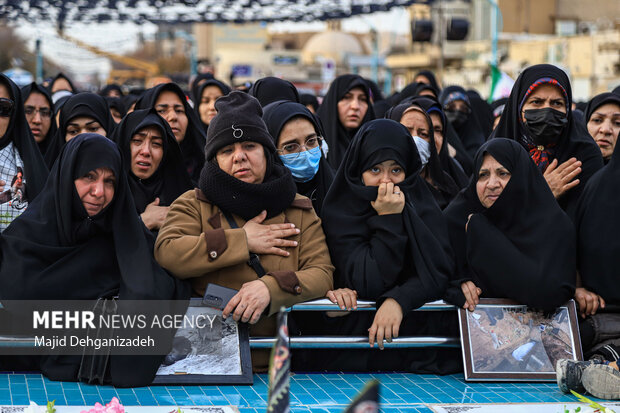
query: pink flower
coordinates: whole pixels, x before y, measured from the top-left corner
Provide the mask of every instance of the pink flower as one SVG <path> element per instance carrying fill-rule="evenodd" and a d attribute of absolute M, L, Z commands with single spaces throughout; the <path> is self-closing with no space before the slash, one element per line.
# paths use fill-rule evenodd
<path fill-rule="evenodd" d="M 104 406 L 97 402 L 93 409 L 88 410 L 84 410 L 80 413 L 125 413 L 124 407 L 120 404 L 118 399 L 115 396 L 109 403 Z"/>

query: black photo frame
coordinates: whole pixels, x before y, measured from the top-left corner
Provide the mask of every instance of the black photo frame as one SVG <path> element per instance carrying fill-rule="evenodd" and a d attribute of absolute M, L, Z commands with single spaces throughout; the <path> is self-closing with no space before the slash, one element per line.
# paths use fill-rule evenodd
<path fill-rule="evenodd" d="M 225 320 L 221 319 L 222 310 L 204 305 L 202 298 L 191 298 L 186 314 L 188 318 L 200 314 L 220 316 L 213 323 L 221 323 L 221 329 L 211 329 L 206 333 L 199 331 L 196 326 L 177 329 L 173 345 L 173 349 L 159 369 L 153 382 L 154 385 L 181 385 L 194 384 L 198 385 L 209 384 L 253 384 L 252 366 L 249 339 L 249 329 L 247 324 L 235 322 L 230 316 Z M 219 333 L 219 342 L 217 338 Z"/>
<path fill-rule="evenodd" d="M 545 315 L 541 312 L 532 310 L 511 300 L 503 299 L 481 299 L 474 312 L 460 308 L 458 313 L 464 365 L 465 381 L 556 381 L 555 363 L 560 359 L 583 360 L 575 301 L 571 300 L 562 306 L 558 307 L 553 315 Z"/>

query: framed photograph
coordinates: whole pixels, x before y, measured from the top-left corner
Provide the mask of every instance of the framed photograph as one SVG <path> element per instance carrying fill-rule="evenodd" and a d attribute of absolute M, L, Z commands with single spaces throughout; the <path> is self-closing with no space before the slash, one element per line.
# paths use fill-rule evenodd
<path fill-rule="evenodd" d="M 202 298 L 192 299 L 185 315 L 182 328 L 178 329 L 174 338 L 171 352 L 166 357 L 163 363 L 159 368 L 153 383 L 164 385 L 179 384 L 252 384 L 253 380 L 248 327 L 247 323 L 237 323 L 229 316 L 225 321 L 222 317 L 222 310 L 211 307 L 204 306 Z"/>
<path fill-rule="evenodd" d="M 481 299 L 474 312 L 459 308 L 459 321 L 465 373 L 465 381 L 556 381 L 555 366 L 558 359 L 583 360 L 578 326 L 576 306 L 573 300 L 558 308 L 553 315 L 546 315 L 538 311 L 533 311 L 508 299 Z"/>

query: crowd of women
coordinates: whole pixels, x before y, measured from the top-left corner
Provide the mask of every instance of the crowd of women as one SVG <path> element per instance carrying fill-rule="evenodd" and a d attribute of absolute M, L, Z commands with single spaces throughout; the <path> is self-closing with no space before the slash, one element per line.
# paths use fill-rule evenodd
<path fill-rule="evenodd" d="M 197 76 L 188 95 L 175 83 L 160 84 L 138 95 L 123 96 L 122 88 L 111 84 L 98 93 L 78 93 L 68 77 L 60 74 L 45 87 L 34 83 L 19 90 L 9 78 L 0 75 L 0 299 L 180 299 L 203 295 L 209 283 L 239 290 L 223 309 L 223 316 L 250 323 L 252 335 L 273 335 L 278 308 L 325 296 L 345 310 L 356 309 L 357 298 L 376 301 L 377 311 L 296 315 L 290 322 L 291 334 L 365 335 L 380 348 L 399 335 L 458 334 L 454 314 L 423 314 L 411 311 L 438 298 L 473 312 L 480 298 L 509 298 L 548 313 L 574 297 L 581 316 L 581 341 L 591 363 L 606 367 L 605 374 L 620 377 L 614 362 L 620 350 L 620 297 L 616 283 L 620 252 L 620 223 L 616 211 L 620 204 L 620 161 L 614 151 L 620 129 L 620 91 L 598 94 L 583 109 L 575 108 L 568 76 L 556 66 L 542 64 L 523 69 L 509 97 L 489 104 L 476 92 L 455 85 L 442 89 L 431 71 L 421 71 L 405 89 L 384 99 L 376 84 L 352 73 L 336 77 L 320 104 L 315 96 L 300 94 L 292 83 L 278 78 L 260 78 L 247 92 L 235 90 L 208 74 Z M 399 370 L 444 373 L 460 369 L 460 354 L 449 349 L 299 352 L 293 363 L 303 369 Z M 135 363 L 113 356 L 105 371 L 105 380 L 121 386 L 150 383 L 159 359 L 146 358 Z M 44 357 L 34 366 L 53 379 L 80 380 L 80 358 Z M 576 387 L 585 366 L 563 362 L 558 368 L 566 389 Z M 256 370 L 266 368 L 266 354 L 255 350 L 252 361 Z"/>

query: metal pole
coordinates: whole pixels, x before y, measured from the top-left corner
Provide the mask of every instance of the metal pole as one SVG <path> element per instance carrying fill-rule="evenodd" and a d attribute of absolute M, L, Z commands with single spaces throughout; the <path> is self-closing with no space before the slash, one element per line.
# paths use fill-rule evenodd
<path fill-rule="evenodd" d="M 378 33 L 373 27 L 371 30 L 371 38 L 373 45 L 372 68 L 372 80 L 378 84 Z"/>
<path fill-rule="evenodd" d="M 198 75 L 197 52 L 197 46 L 195 37 L 191 34 L 189 34 L 190 44 L 191 44 L 190 61 L 190 73 L 191 77 L 194 77 Z"/>
<path fill-rule="evenodd" d="M 36 61 L 36 82 L 40 85 L 43 81 L 43 56 L 41 50 L 41 39 L 36 39 L 35 43 Z"/>
<path fill-rule="evenodd" d="M 496 0 L 488 0 L 492 6 L 491 17 L 491 25 L 492 47 L 492 63 L 496 68 L 498 65 L 498 23 L 497 25 L 498 9 L 499 7 Z"/>
<path fill-rule="evenodd" d="M 438 72 L 440 77 L 440 81 L 443 83 L 444 58 L 443 48 L 444 44 L 444 38 L 443 15 L 443 4 L 442 0 L 439 0 L 439 26 L 438 30 L 439 34 L 439 41 L 440 53 L 438 65 Z"/>

